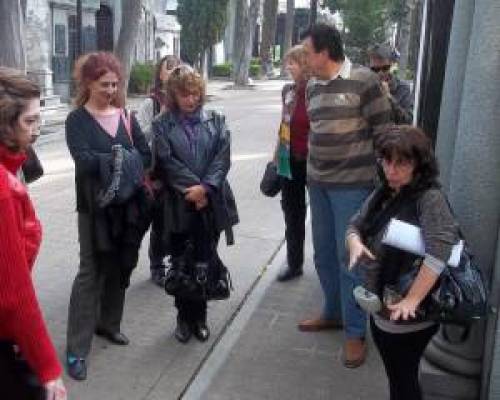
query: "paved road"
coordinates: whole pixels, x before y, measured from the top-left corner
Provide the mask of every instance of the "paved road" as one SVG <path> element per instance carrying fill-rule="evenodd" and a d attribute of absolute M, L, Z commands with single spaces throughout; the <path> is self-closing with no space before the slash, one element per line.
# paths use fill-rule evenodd
<path fill-rule="evenodd" d="M 185 390 L 207 356 L 222 330 L 241 306 L 242 300 L 280 245 L 283 235 L 283 224 L 278 200 L 262 198 L 258 190 L 259 180 L 274 143 L 280 108 L 280 82 L 269 82 L 259 86 L 257 90 L 220 90 L 209 107 L 224 110 L 233 134 L 233 164 L 230 176 L 239 207 L 241 223 L 236 230 L 236 245 L 230 248 L 221 245 L 221 256 L 230 268 L 236 289 L 229 301 L 210 303 L 209 322 L 213 333 L 210 342 L 203 344 L 192 342 L 188 346 L 177 343 L 172 334 L 175 324 L 175 311 L 171 299 L 148 281 L 148 263 L 144 247 L 127 296 L 123 330 L 132 340 L 127 348 L 112 347 L 99 338 L 95 338 L 89 362 L 89 377 L 85 383 L 75 383 L 67 379 L 71 398 L 80 400 L 93 399 L 177 399 Z M 63 140 L 63 131 L 59 130 L 42 138 L 37 147 L 47 173 L 42 179 L 31 186 L 31 192 L 44 227 L 44 243 L 36 266 L 35 279 L 42 306 L 61 358 L 64 354 L 68 301 L 72 282 L 77 270 L 78 254 L 73 176 L 74 168 Z"/>

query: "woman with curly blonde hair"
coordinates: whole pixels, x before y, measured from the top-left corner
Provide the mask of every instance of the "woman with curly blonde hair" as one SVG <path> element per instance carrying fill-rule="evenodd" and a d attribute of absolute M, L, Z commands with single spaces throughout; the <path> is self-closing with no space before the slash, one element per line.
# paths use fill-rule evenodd
<path fill-rule="evenodd" d="M 223 115 L 204 109 L 205 83 L 199 74 L 188 66 L 180 66 L 173 70 L 167 83 L 168 111 L 153 122 L 153 145 L 157 171 L 167 192 L 165 199 L 164 233 L 169 239 L 172 265 L 167 273 L 165 287 L 167 292 L 175 297 L 175 305 L 178 310 L 175 338 L 185 344 L 193 334 L 199 341 L 206 341 L 210 334 L 207 324 L 207 300 L 211 300 L 208 290 L 226 270 L 217 254 L 217 245 L 221 231 L 225 231 L 228 244 L 232 244 L 232 226 L 238 222 L 236 206 L 227 178 L 230 167 L 230 134 Z"/>
<path fill-rule="evenodd" d="M 307 53 L 302 45 L 296 45 L 285 56 L 286 69 L 293 79 L 293 83 L 285 85 L 282 91 L 282 120 L 279 132 L 278 145 L 275 154 L 275 160 L 277 164 L 278 172 L 283 178 L 281 203 L 285 221 L 285 234 L 287 245 L 287 265 L 278 276 L 278 281 L 286 281 L 302 275 L 304 256 L 306 205 L 305 195 L 306 185 L 306 166 L 307 162 L 309 122 L 305 102 L 305 92 L 307 83 L 311 75 L 307 62 Z"/>

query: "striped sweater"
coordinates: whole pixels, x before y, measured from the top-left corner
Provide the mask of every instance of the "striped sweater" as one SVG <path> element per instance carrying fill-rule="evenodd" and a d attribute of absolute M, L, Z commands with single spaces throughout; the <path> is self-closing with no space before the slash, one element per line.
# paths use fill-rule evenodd
<path fill-rule="evenodd" d="M 308 183 L 331 187 L 372 187 L 375 174 L 374 139 L 391 125 L 391 107 L 387 97 L 383 94 L 378 77 L 367 68 L 352 64 L 347 58 L 338 75 L 329 81 L 310 79 L 306 92 L 306 99 L 311 131 L 309 137 L 309 151 L 307 171 Z"/>

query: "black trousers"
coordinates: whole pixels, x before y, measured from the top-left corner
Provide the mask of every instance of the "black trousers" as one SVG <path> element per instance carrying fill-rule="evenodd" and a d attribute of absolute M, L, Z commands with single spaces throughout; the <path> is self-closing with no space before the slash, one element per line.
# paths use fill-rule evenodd
<path fill-rule="evenodd" d="M 209 262 L 217 245 L 211 238 L 210 233 L 206 231 L 206 227 L 202 219 L 201 213 L 193 211 L 191 217 L 190 228 L 188 232 L 178 233 L 171 234 L 171 250 L 172 262 L 175 264 L 177 258 L 181 257 L 185 252 L 187 247 L 190 243 L 193 245 L 194 257 L 194 262 Z M 207 300 L 201 300 L 187 299 L 176 295 L 174 304 L 178 310 L 178 318 L 189 323 L 200 322 L 206 322 L 207 314 Z"/>
<path fill-rule="evenodd" d="M 46 395 L 45 390 L 31 371 L 26 361 L 18 360 L 14 352 L 12 344 L 5 342 L 0 342 L 0 399 L 5 400 L 45 400 Z"/>
<path fill-rule="evenodd" d="M 434 325 L 423 330 L 404 334 L 394 334 L 383 331 L 376 326 L 372 318 L 370 321 L 372 334 L 375 343 L 378 349 L 384 364 L 389 383 L 390 391 L 390 400 L 422 400 L 421 390 L 418 379 L 418 373 L 420 361 L 425 349 L 432 338 L 438 330 L 438 325 Z"/>
<path fill-rule="evenodd" d="M 306 170 L 307 160 L 298 160 L 292 157 L 290 161 L 291 167 L 292 179 L 284 179 L 282 189 L 282 198 L 281 203 L 285 221 L 285 235 L 287 246 L 287 260 L 289 268 L 294 270 L 302 268 L 304 260 L 305 224 L 306 214 Z"/>

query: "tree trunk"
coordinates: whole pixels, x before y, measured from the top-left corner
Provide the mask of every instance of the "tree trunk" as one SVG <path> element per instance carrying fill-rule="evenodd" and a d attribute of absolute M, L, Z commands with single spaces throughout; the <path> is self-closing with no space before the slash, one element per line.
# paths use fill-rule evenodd
<path fill-rule="evenodd" d="M 242 38 L 234 43 L 240 44 L 236 50 L 236 55 L 234 67 L 234 83 L 238 86 L 246 86 L 249 82 L 249 71 L 252 53 L 254 34 L 261 3 L 261 0 L 251 0 L 249 7 L 247 1 L 248 0 L 241 0 L 239 5 L 242 18 L 241 20 L 241 24 L 243 28 L 241 31 Z"/>
<path fill-rule="evenodd" d="M 7 67 L 15 68 L 24 71 L 26 67 L 26 61 L 24 49 L 24 18 L 20 0 L 10 0 L 8 1 L 0 1 L 0 65 Z"/>
<path fill-rule="evenodd" d="M 278 0 L 264 0 L 263 22 L 262 31 L 261 53 L 260 55 L 263 72 L 266 76 L 272 75 L 273 67 L 271 50 L 275 42 L 278 5 Z"/>
<path fill-rule="evenodd" d="M 295 0 L 287 0 L 287 8 L 285 24 L 285 31 L 283 49 L 283 58 L 292 45 L 292 40 L 294 24 Z M 286 74 L 285 69 L 286 67 L 284 61 L 282 64 L 281 73 L 282 76 Z"/>
<path fill-rule="evenodd" d="M 142 1 L 138 0 L 122 0 L 122 22 L 119 37 L 115 48 L 115 52 L 122 64 L 124 73 L 125 90 L 127 89 L 129 80 L 133 49 L 134 51 L 139 30 L 139 26 L 142 14 Z"/>
<path fill-rule="evenodd" d="M 317 21 L 318 1 L 319 0 L 311 0 L 310 3 L 310 10 L 309 27 L 312 27 Z"/>
<path fill-rule="evenodd" d="M 405 0 L 405 14 L 401 21 L 401 25 L 399 30 L 400 34 L 398 43 L 399 47 L 400 54 L 399 67 L 401 72 L 405 73 L 408 68 L 409 48 L 410 44 L 411 30 L 414 14 L 416 11 L 416 0 Z"/>

